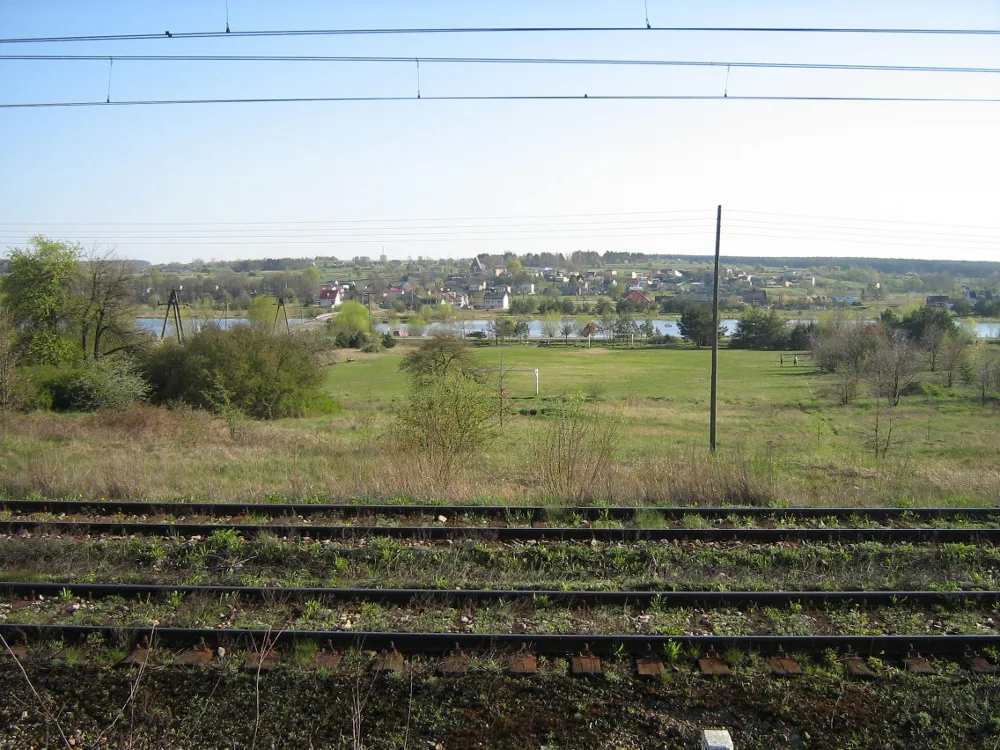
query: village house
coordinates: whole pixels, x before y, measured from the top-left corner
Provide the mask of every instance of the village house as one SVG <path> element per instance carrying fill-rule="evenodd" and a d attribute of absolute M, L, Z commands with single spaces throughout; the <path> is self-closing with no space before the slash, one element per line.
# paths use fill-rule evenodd
<path fill-rule="evenodd" d="M 462 292 L 448 291 L 441 294 L 441 302 L 451 305 L 457 309 L 465 309 L 470 307 L 470 303 L 468 295 Z"/>
<path fill-rule="evenodd" d="M 509 297 L 508 293 L 505 289 L 499 290 L 495 290 L 491 289 L 484 294 L 484 306 L 486 310 L 503 311 L 509 309 Z"/>
<path fill-rule="evenodd" d="M 621 294 L 621 300 L 628 300 L 636 303 L 645 304 L 652 304 L 652 301 L 640 290 L 632 289 Z"/>
<path fill-rule="evenodd" d="M 343 296 L 341 287 L 331 284 L 322 285 L 314 304 L 324 308 L 334 308 L 340 306 L 343 301 Z"/>
<path fill-rule="evenodd" d="M 766 290 L 762 289 L 753 289 L 742 294 L 742 303 L 754 306 L 764 306 L 768 305 L 768 298 Z"/>

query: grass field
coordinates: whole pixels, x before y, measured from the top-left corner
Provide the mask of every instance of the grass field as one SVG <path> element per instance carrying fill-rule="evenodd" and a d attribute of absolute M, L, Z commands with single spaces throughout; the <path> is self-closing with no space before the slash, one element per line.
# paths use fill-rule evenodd
<path fill-rule="evenodd" d="M 884 461 L 876 462 L 866 444 L 872 417 L 871 401 L 863 396 L 847 408 L 837 403 L 832 376 L 822 375 L 805 356 L 794 368 L 788 354 L 780 367 L 777 353 L 724 350 L 720 353 L 719 454 L 707 455 L 710 357 L 708 350 L 511 346 L 474 349 L 484 368 L 538 367 L 541 390 L 536 398 L 532 372 L 512 372 L 508 377 L 509 408 L 503 432 L 449 477 L 436 476 L 419 455 L 395 442 L 395 409 L 406 397 L 409 382 L 398 366 L 407 344 L 380 354 L 354 354 L 329 369 L 324 386 L 344 407 L 338 414 L 270 423 L 227 423 L 203 413 L 140 407 L 127 414 L 67 415 L 36 413 L 7 418 L 0 441 L 0 490 L 9 495 L 261 498 L 272 494 L 292 497 L 453 499 L 473 501 L 578 500 L 617 502 L 774 502 L 792 504 L 993 504 L 1000 493 L 1000 433 L 993 407 L 981 408 L 971 394 L 928 388 L 904 398 L 894 417 L 895 443 Z M 549 490 L 537 458 L 538 444 L 554 422 L 547 413 L 567 393 L 581 393 L 591 413 L 621 418 L 612 460 L 596 477 L 564 498 Z M 935 383 L 940 377 L 926 371 L 922 382 Z"/>

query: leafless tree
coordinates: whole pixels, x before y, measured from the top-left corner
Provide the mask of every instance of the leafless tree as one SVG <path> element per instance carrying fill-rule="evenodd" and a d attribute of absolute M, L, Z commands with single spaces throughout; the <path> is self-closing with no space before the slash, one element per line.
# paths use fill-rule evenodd
<path fill-rule="evenodd" d="M 1000 353 L 996 348 L 985 342 L 981 341 L 976 344 L 975 369 L 976 383 L 979 391 L 981 407 L 985 405 L 988 392 L 992 389 L 1000 385 Z"/>
<path fill-rule="evenodd" d="M 944 326 L 937 324 L 930 324 L 925 327 L 920 337 L 919 344 L 922 349 L 927 352 L 928 359 L 931 372 L 935 372 L 938 359 L 944 344 L 947 332 Z"/>
<path fill-rule="evenodd" d="M 946 384 L 949 389 L 953 386 L 956 374 L 960 371 L 967 358 L 969 346 L 973 342 L 970 334 L 964 330 L 958 329 L 948 333 L 944 338 L 940 351 L 939 360 L 942 371 L 945 375 Z"/>
<path fill-rule="evenodd" d="M 577 329 L 577 324 L 575 320 L 571 318 L 563 318 L 560 328 L 560 332 L 564 337 L 564 341 L 568 344 L 568 339 Z"/>
<path fill-rule="evenodd" d="M 893 332 L 880 342 L 868 358 L 864 377 L 871 387 L 874 395 L 886 398 L 891 406 L 897 406 L 904 389 L 914 381 L 922 368 L 922 362 L 915 348 L 902 332 Z"/>
<path fill-rule="evenodd" d="M 893 445 L 898 442 L 893 434 L 895 410 L 890 397 L 883 394 L 875 393 L 873 401 L 873 408 L 870 422 L 865 429 L 866 445 L 873 451 L 873 455 L 876 462 L 884 459 Z"/>
<path fill-rule="evenodd" d="M 849 404 L 855 398 L 858 386 L 864 376 L 870 356 L 879 344 L 878 327 L 859 324 L 827 329 L 813 339 L 812 348 L 812 358 L 824 372 L 836 373 L 838 398 L 843 405 Z"/>
<path fill-rule="evenodd" d="M 95 359 L 130 347 L 139 338 L 135 323 L 134 288 L 134 272 L 130 263 L 119 258 L 114 249 L 94 249 L 87 252 L 83 261 L 78 284 L 81 300 L 78 320 L 82 350 Z"/>

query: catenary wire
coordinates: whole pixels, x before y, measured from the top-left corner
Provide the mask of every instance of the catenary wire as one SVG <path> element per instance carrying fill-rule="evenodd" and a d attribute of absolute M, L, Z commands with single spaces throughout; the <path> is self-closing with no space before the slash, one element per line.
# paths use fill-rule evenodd
<path fill-rule="evenodd" d="M 569 95 L 482 95 L 404 96 L 306 97 L 262 97 L 145 100 L 35 102 L 27 103 L 1 103 L 0 109 L 29 109 L 139 106 L 226 104 L 278 104 L 311 103 L 407 102 L 434 101 L 442 102 L 529 101 L 691 101 L 825 102 L 832 103 L 848 102 L 881 103 L 946 103 L 993 104 L 1000 103 L 1000 98 L 988 97 L 917 97 L 895 96 L 735 95 L 603 95 L 573 94 Z"/>
<path fill-rule="evenodd" d="M 337 63 L 392 63 L 413 64 L 416 59 L 421 63 L 446 64 L 578 65 L 589 66 L 704 67 L 717 67 L 896 72 L 996 74 L 1000 72 L 1000 68 L 968 66 L 918 66 L 904 65 L 750 61 L 710 61 L 635 59 L 589 58 L 436 57 L 432 56 L 325 56 L 303 55 L 134 55 L 12 54 L 0 56 L 0 61 L 41 61 L 106 62 L 110 59 L 121 62 L 282 62 Z"/>
<path fill-rule="evenodd" d="M 545 33 L 652 32 L 685 33 L 761 33 L 899 35 L 928 35 L 991 36 L 1000 35 L 1000 29 L 950 28 L 835 27 L 701 26 L 630 26 L 531 26 L 487 27 L 387 28 L 266 30 L 138 33 L 9 38 L 0 38 L 0 44 L 55 43 L 67 42 L 134 41 L 162 39 L 189 39 L 257 37 L 400 35 Z"/>

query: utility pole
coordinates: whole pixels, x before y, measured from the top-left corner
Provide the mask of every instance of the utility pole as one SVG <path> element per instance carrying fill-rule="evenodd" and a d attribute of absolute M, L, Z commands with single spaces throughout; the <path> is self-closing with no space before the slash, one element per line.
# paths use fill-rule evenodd
<path fill-rule="evenodd" d="M 713 327 L 712 344 L 710 415 L 710 447 L 713 454 L 716 450 L 717 384 L 718 365 L 719 295 L 721 220 L 721 205 L 719 205 L 717 211 L 713 292 L 712 313 L 712 323 Z"/>

